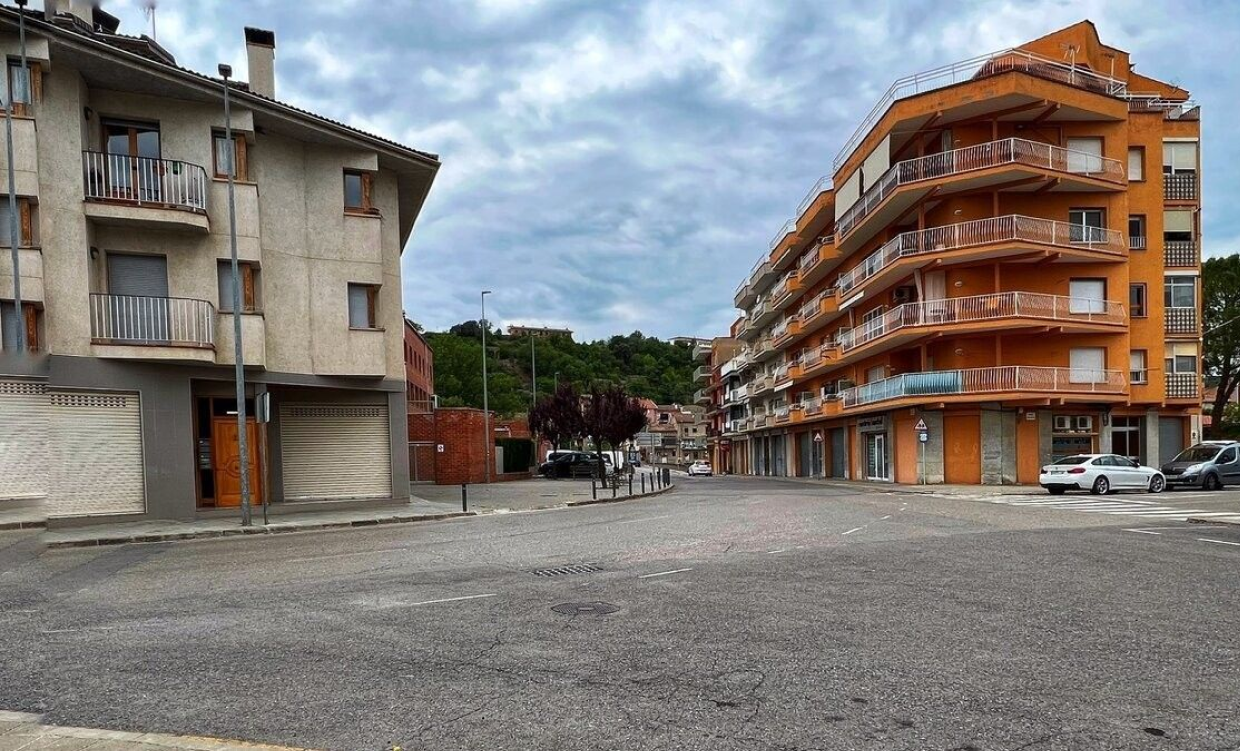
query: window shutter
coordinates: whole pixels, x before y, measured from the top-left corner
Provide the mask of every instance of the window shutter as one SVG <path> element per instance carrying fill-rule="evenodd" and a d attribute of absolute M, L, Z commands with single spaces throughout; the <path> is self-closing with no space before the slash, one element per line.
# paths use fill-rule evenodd
<path fill-rule="evenodd" d="M 363 173 L 361 177 L 362 181 L 362 189 L 363 193 L 362 200 L 362 205 L 364 209 L 369 210 L 373 209 L 373 175 L 369 173 Z"/>
<path fill-rule="evenodd" d="M 1128 152 L 1128 176 L 1130 181 L 1140 181 L 1144 180 L 1143 161 L 1145 153 L 1144 148 L 1130 148 Z"/>
<path fill-rule="evenodd" d="M 254 276 L 254 269 L 251 264 L 247 263 L 239 266 L 241 281 L 242 312 L 252 312 L 256 309 Z"/>
<path fill-rule="evenodd" d="M 25 335 L 27 348 L 31 350 L 35 350 L 39 349 L 39 342 L 37 320 L 37 309 L 32 305 L 26 304 L 23 306 L 26 331 Z"/>
<path fill-rule="evenodd" d="M 1186 232 L 1191 233 L 1193 229 L 1192 211 L 1172 210 L 1164 211 L 1164 232 Z"/>
<path fill-rule="evenodd" d="M 31 246 L 34 244 L 33 239 L 33 233 L 32 216 L 30 200 L 26 198 L 21 198 L 17 200 L 20 213 L 20 241 L 23 246 Z"/>
<path fill-rule="evenodd" d="M 43 79 L 41 66 L 37 64 L 30 64 L 29 67 L 31 82 L 31 89 L 32 101 L 42 101 L 43 91 Z"/>
<path fill-rule="evenodd" d="M 236 171 L 236 179 L 243 181 L 250 181 L 250 177 L 248 167 L 248 144 L 246 140 L 243 136 L 236 136 L 236 145 L 235 152 L 237 164 Z"/>
<path fill-rule="evenodd" d="M 348 285 L 348 305 L 349 327 L 354 328 L 367 328 L 367 318 L 369 307 L 367 288 L 362 285 Z"/>

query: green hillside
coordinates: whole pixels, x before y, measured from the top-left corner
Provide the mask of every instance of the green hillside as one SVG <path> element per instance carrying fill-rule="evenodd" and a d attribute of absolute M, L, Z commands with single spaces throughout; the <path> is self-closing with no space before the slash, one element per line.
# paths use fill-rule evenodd
<path fill-rule="evenodd" d="M 625 336 L 614 336 L 607 340 L 579 343 L 564 337 L 534 339 L 539 394 L 553 391 L 557 372 L 560 383 L 571 382 L 583 391 L 595 385 L 619 384 L 632 395 L 651 399 L 660 403 L 689 403 L 694 389 L 692 348 L 644 336 L 639 331 Z M 427 332 L 425 336 L 434 352 L 435 388 L 442 406 L 482 407 L 481 328 L 476 320 L 454 326 L 447 332 Z M 530 405 L 531 347 L 529 337 L 510 337 L 496 331 L 487 335 L 490 407 L 502 415 L 526 412 Z"/>

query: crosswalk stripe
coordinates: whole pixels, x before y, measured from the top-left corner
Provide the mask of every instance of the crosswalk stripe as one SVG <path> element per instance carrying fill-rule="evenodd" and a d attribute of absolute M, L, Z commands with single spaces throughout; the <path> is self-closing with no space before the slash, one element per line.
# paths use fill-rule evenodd
<path fill-rule="evenodd" d="M 1159 510 L 1144 509 L 1132 511 L 1116 511 L 1100 512 L 1113 515 L 1138 515 L 1148 517 L 1154 517 L 1172 515 L 1180 515 L 1199 514 L 1200 510 L 1184 509 L 1173 509 Z"/>
<path fill-rule="evenodd" d="M 1234 517 L 1235 515 L 1230 512 L 1195 512 L 1192 516 L 1201 517 Z"/>

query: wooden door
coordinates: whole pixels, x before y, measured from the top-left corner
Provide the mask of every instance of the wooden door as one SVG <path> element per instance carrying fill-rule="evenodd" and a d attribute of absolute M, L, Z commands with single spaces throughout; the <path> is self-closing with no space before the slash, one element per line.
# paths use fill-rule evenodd
<path fill-rule="evenodd" d="M 212 420 L 212 460 L 215 485 L 215 507 L 238 507 L 241 503 L 240 452 L 236 417 L 217 417 Z M 258 505 L 264 501 L 257 458 L 259 454 L 257 424 L 254 418 L 247 418 L 247 438 L 248 446 L 251 504 Z"/>
<path fill-rule="evenodd" d="M 957 415 L 949 414 L 944 417 L 944 469 L 945 481 L 949 484 L 981 484 L 981 450 L 980 417 L 976 415 Z"/>

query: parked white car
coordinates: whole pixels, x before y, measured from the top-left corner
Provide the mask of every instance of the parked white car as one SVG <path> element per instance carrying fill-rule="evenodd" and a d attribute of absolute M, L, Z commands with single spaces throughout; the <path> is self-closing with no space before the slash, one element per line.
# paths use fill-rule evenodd
<path fill-rule="evenodd" d="M 1068 490 L 1087 490 L 1094 494 L 1104 494 L 1119 490 L 1142 490 L 1153 493 L 1162 492 L 1166 487 L 1166 479 L 1162 472 L 1154 468 L 1142 465 L 1126 457 L 1112 454 L 1081 454 L 1062 458 L 1049 465 L 1042 467 L 1039 480 L 1041 486 L 1053 494 L 1062 494 Z"/>
<path fill-rule="evenodd" d="M 686 473 L 691 477 L 694 476 L 712 476 L 712 469 L 709 463 L 705 461 L 696 461 L 691 464 Z"/>

